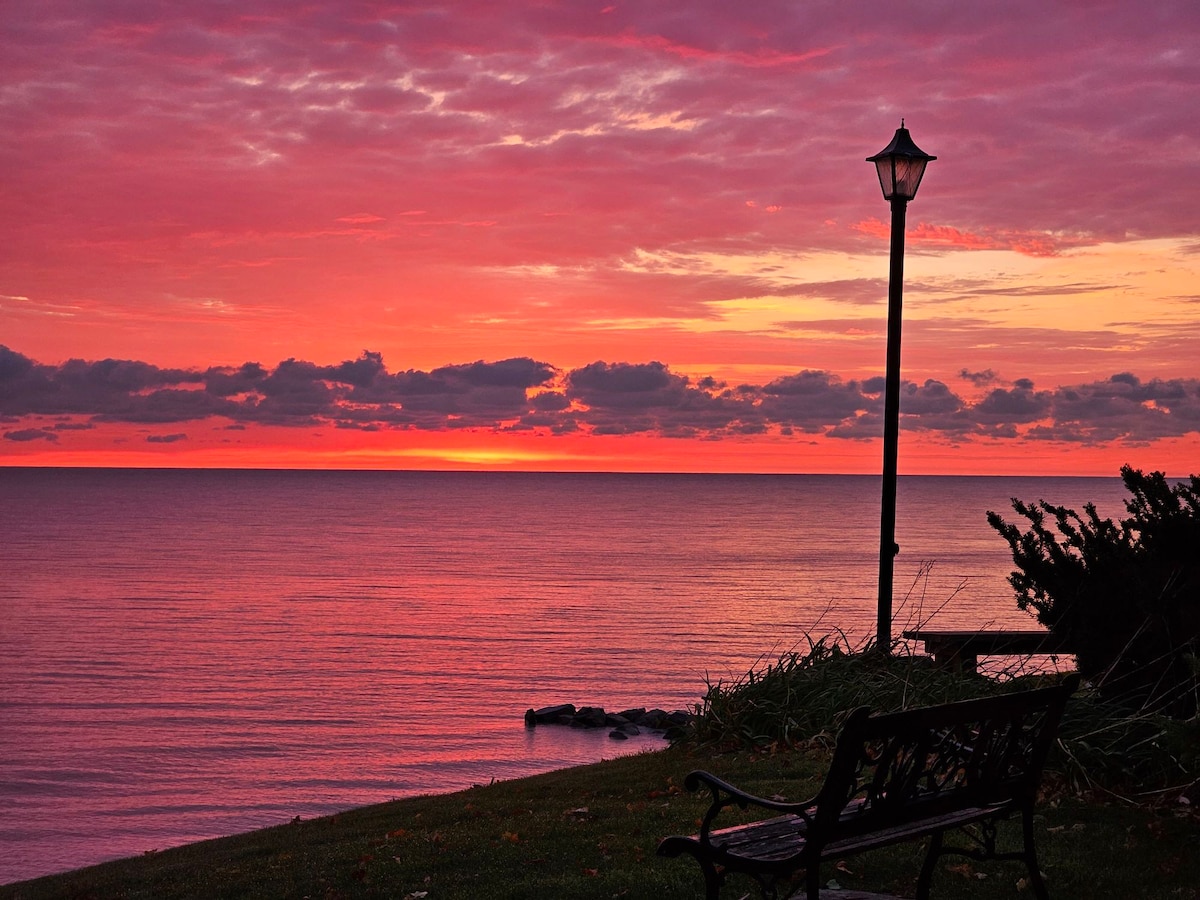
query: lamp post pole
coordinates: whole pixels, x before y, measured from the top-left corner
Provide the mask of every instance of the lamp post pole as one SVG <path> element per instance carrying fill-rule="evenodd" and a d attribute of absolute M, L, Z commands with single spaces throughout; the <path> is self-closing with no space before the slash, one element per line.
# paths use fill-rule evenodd
<path fill-rule="evenodd" d="M 890 653 L 892 640 L 891 633 L 894 561 L 898 548 L 895 538 L 896 496 L 897 489 L 903 272 L 905 228 L 907 200 L 893 196 L 891 200 L 891 221 L 886 368 L 884 402 L 884 429 L 877 616 L 877 649 Z"/>
<path fill-rule="evenodd" d="M 875 163 L 884 197 L 891 205 L 891 220 L 887 342 L 884 402 L 884 430 L 876 649 L 886 654 L 891 651 L 894 559 L 899 548 L 895 540 L 896 496 L 897 491 L 903 272 L 906 209 L 908 201 L 914 198 L 928 162 L 936 158 L 921 151 L 912 140 L 903 122 L 888 147 L 866 161 Z"/>

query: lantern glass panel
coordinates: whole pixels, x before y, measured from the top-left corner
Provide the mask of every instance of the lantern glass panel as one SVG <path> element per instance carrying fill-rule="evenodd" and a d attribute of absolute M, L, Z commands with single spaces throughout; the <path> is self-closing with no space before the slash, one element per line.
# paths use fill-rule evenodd
<path fill-rule="evenodd" d="M 895 195 L 909 201 L 914 198 L 926 167 L 927 160 L 923 158 L 902 158 L 895 158 Z"/>
<path fill-rule="evenodd" d="M 894 191 L 893 176 L 893 160 L 890 156 L 885 158 L 879 158 L 875 160 L 876 166 L 881 188 L 885 199 L 891 199 Z"/>

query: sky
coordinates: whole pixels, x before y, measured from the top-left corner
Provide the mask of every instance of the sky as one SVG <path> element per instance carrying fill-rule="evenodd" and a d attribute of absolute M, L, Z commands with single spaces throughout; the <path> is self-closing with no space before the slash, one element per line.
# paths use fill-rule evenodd
<path fill-rule="evenodd" d="M 1116 475 L 1122 463 L 1179 476 L 1196 472 L 1200 435 L 1200 4 L 1186 2 L 607 2 L 152 2 L 148 0 L 7 0 L 0 8 L 0 465 L 878 473 L 881 469 L 890 213 L 869 162 L 902 123 L 933 160 L 906 215 L 900 473 Z"/>

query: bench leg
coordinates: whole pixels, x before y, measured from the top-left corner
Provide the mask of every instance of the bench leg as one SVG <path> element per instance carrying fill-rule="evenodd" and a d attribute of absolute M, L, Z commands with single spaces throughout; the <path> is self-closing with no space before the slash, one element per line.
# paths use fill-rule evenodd
<path fill-rule="evenodd" d="M 705 882 L 705 896 L 706 900 L 719 900 L 722 881 L 722 877 L 712 862 L 697 855 L 697 859 L 702 869 Z"/>
<path fill-rule="evenodd" d="M 927 900 L 929 893 L 933 874 L 938 860 L 942 851 L 943 831 L 937 831 L 931 836 L 929 848 L 918 879 L 917 892 L 917 900 Z"/>
<path fill-rule="evenodd" d="M 820 869 L 819 862 L 814 860 L 810 866 L 806 868 L 805 872 L 806 900 L 819 900 L 820 892 Z"/>
<path fill-rule="evenodd" d="M 1038 900 L 1049 900 L 1049 894 L 1041 874 L 1036 854 L 1033 830 L 1033 810 L 1031 806 L 1026 806 L 1022 811 L 1022 825 L 1024 845 L 1024 858 L 1029 871 L 1030 885 Z"/>

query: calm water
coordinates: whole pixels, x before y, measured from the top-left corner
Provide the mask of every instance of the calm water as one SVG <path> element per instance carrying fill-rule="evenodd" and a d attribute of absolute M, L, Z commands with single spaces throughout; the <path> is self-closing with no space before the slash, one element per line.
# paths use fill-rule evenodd
<path fill-rule="evenodd" d="M 659 746 L 653 737 L 620 744 L 602 734 L 522 726 L 524 709 L 559 702 L 680 708 L 696 703 L 709 679 L 739 676 L 764 654 L 772 656 L 835 628 L 860 639 L 874 628 L 879 504 L 878 477 L 50 470 L 0 469 L 0 883 L 406 795 L 447 791 Z M 1104 515 L 1122 514 L 1120 479 L 903 477 L 898 492 L 897 629 L 929 618 L 942 627 L 1029 627 L 1004 580 L 1011 567 L 1007 547 L 983 519 L 988 508 L 1009 512 L 1010 496 L 1075 505 L 1094 500 Z"/>

